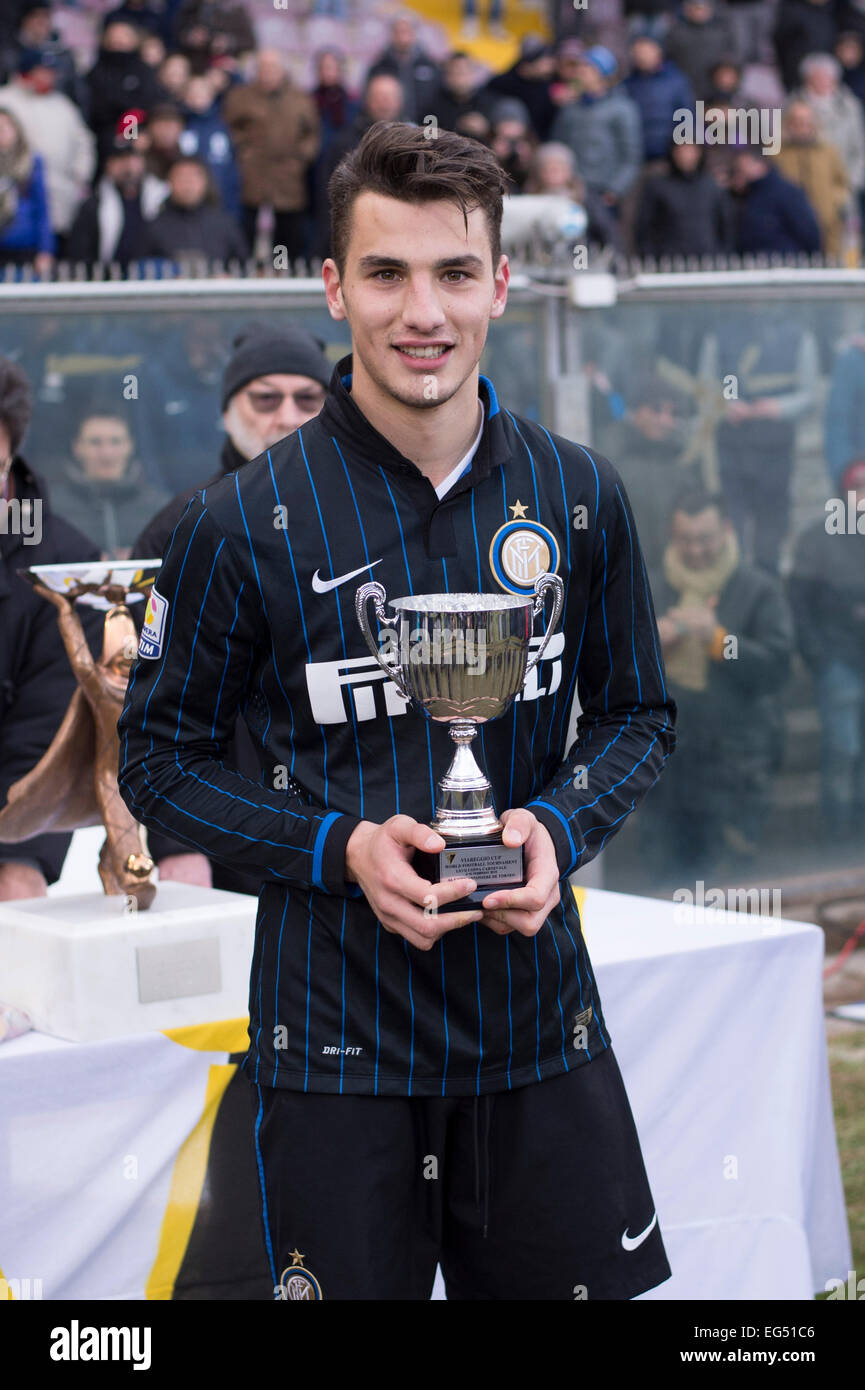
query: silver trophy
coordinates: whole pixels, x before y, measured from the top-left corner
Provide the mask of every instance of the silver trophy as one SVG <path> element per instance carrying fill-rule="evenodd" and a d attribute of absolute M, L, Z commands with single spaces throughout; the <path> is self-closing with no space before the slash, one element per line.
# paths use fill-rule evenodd
<path fill-rule="evenodd" d="M 358 621 L 370 651 L 404 699 L 435 722 L 447 722 L 456 749 L 448 771 L 438 783 L 435 818 L 430 824 L 446 843 L 438 854 L 417 856 L 416 868 L 432 881 L 467 876 L 477 883 L 477 891 L 446 910 L 473 905 L 498 888 L 525 886 L 523 848 L 502 845 L 503 826 L 495 811 L 490 783 L 478 765 L 471 747 L 479 723 L 504 715 L 542 655 L 559 620 L 563 604 L 563 581 L 557 574 L 543 573 L 535 579 L 533 596 L 474 593 L 424 594 L 389 600 L 395 616 L 385 613 L 386 589 L 378 582 L 367 582 L 356 591 L 355 602 Z M 553 611 L 536 653 L 528 657 L 534 619 L 543 609 L 547 591 L 553 593 Z M 367 603 L 372 597 L 381 632 L 376 643 L 367 617 Z"/>

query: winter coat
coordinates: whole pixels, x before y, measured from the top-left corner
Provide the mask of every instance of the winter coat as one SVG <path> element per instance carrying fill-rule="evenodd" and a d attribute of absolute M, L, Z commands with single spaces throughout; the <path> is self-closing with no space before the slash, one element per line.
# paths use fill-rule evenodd
<path fill-rule="evenodd" d="M 104 177 L 99 183 L 96 191 L 82 205 L 70 230 L 66 254 L 70 262 L 101 263 L 108 264 L 113 261 L 124 227 L 124 202 L 116 185 Z M 155 218 L 165 199 L 167 192 L 166 184 L 147 173 L 143 180 L 139 202 L 142 220 L 135 246 L 130 251 L 128 259 L 135 260 L 144 257 L 146 246 L 147 223 Z"/>
<path fill-rule="evenodd" d="M 320 146 L 320 122 L 316 108 L 310 97 L 286 81 L 274 93 L 265 92 L 254 83 L 233 88 L 224 99 L 222 114 L 233 141 L 241 185 L 242 204 L 252 207 L 270 205 L 277 211 L 304 211 L 308 200 L 306 170 L 318 153 Z"/>
<path fill-rule="evenodd" d="M 169 200 L 146 229 L 144 257 L 172 259 L 190 259 L 200 256 L 207 260 L 226 262 L 232 259 L 246 260 L 250 253 L 244 234 L 234 218 L 220 207 L 205 203 L 191 209 L 178 206 Z"/>
<path fill-rule="evenodd" d="M 33 159 L 30 177 L 26 185 L 18 188 L 17 209 L 14 218 L 0 229 L 0 263 L 4 252 L 54 253 L 55 239 L 51 226 L 43 162 L 37 154 Z"/>
<path fill-rule="evenodd" d="M 10 786 L 34 767 L 55 737 L 77 685 L 58 630 L 56 610 L 18 572 L 34 565 L 98 560 L 99 554 L 93 544 L 52 509 L 45 482 L 19 456 L 11 465 L 16 498 L 41 500 L 41 538 L 38 544 L 25 543 L 25 536 L 0 532 L 0 806 L 5 804 Z M 18 844 L 0 842 L 0 861 L 34 859 L 49 884 L 58 880 L 72 836 L 68 834 L 44 834 Z M 100 655 L 104 613 L 79 606 L 79 612 L 94 655 Z"/>
<path fill-rule="evenodd" d="M 624 79 L 621 87 L 637 106 L 641 116 L 645 160 L 665 158 L 675 125 L 675 112 L 682 110 L 694 111 L 695 97 L 689 80 L 675 64 L 667 60 L 657 72 L 651 73 L 634 72 Z"/>
<path fill-rule="evenodd" d="M 209 112 L 199 113 L 188 111 L 186 115 L 186 126 L 180 138 L 180 149 L 184 155 L 192 155 L 202 160 L 209 170 L 214 185 L 218 191 L 223 209 L 234 217 L 239 217 L 241 212 L 240 185 L 236 162 L 229 131 L 219 112 L 218 106 L 213 106 Z"/>
<path fill-rule="evenodd" d="M 821 245 L 820 229 L 814 211 L 805 194 L 771 167 L 765 176 L 751 183 L 744 194 L 739 196 L 739 217 L 736 246 L 737 251 L 745 254 L 758 252 L 777 253 L 818 252 Z"/>
<path fill-rule="evenodd" d="M 738 50 L 734 32 L 727 14 L 720 7 L 706 23 L 693 23 L 683 16 L 678 18 L 669 31 L 664 42 L 666 57 L 676 65 L 687 77 L 697 98 L 704 98 L 711 88 L 711 69 L 722 60 L 737 60 Z"/>
<path fill-rule="evenodd" d="M 735 215 L 729 196 L 704 169 L 689 176 L 672 167 L 669 172 L 647 178 L 641 190 L 635 237 L 638 255 L 655 257 L 728 254 L 733 248 L 735 232 Z"/>
<path fill-rule="evenodd" d="M 805 193 L 817 217 L 821 232 L 824 253 L 837 258 L 841 253 L 843 214 L 849 202 L 849 186 L 844 166 L 837 148 L 831 144 L 815 141 L 807 145 L 783 144 L 776 158 L 776 166 L 782 175 Z"/>
<path fill-rule="evenodd" d="M 574 152 L 579 172 L 589 187 L 600 192 L 610 191 L 621 197 L 632 185 L 639 171 L 643 157 L 641 123 L 639 109 L 619 86 L 596 98 L 584 97 L 562 108 L 553 125 L 549 139 L 564 142 Z"/>
<path fill-rule="evenodd" d="M 123 477 L 116 479 L 93 478 L 86 475 L 77 463 L 71 463 L 51 481 L 51 492 L 54 505 L 70 523 L 97 545 L 101 554 L 112 558 L 118 550 L 131 546 L 142 517 L 164 504 L 166 495 L 147 480 L 140 464 L 134 461 Z"/>
<path fill-rule="evenodd" d="M 799 65 L 805 57 L 815 52 L 832 53 L 837 35 L 837 19 L 834 4 L 810 4 L 808 0 L 781 0 L 772 37 L 784 86 L 789 91 L 795 87 L 799 79 Z"/>
<path fill-rule="evenodd" d="M 67 233 L 82 200 L 88 193 L 96 162 L 95 142 L 77 107 L 61 92 L 37 95 L 18 81 L 0 88 L 0 106 L 10 111 L 18 118 L 32 151 L 42 156 L 52 228 L 58 234 Z"/>

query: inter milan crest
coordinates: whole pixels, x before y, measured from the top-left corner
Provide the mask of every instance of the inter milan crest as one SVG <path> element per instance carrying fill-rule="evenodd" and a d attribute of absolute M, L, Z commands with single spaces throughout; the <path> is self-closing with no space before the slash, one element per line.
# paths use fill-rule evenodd
<path fill-rule="evenodd" d="M 560 556 L 560 547 L 553 533 L 539 522 L 529 519 L 526 515 L 528 508 L 518 500 L 508 508 L 514 517 L 498 529 L 492 539 L 489 554 L 490 567 L 497 582 L 506 591 L 523 596 L 533 594 L 536 576 L 544 572 L 557 573 Z"/>
<path fill-rule="evenodd" d="M 291 1254 L 293 1263 L 283 1270 L 280 1280 L 278 1298 L 283 1301 L 296 1300 L 318 1301 L 324 1299 L 318 1280 L 301 1264 L 304 1256 L 295 1249 Z"/>

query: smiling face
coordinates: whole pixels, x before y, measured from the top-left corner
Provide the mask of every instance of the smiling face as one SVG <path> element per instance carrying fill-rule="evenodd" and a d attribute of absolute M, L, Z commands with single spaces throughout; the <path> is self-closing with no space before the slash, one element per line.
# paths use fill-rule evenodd
<path fill-rule="evenodd" d="M 494 274 L 488 223 L 480 207 L 468 212 L 468 231 L 458 204 L 443 199 L 415 204 L 365 190 L 355 199 L 342 279 L 332 258 L 324 262 L 323 273 L 329 311 L 335 320 L 347 319 L 351 328 L 354 373 L 353 388 L 369 400 L 397 402 L 419 409 L 437 408 L 463 391 L 467 401 L 477 398 L 477 371 L 491 319 L 500 317 L 505 307 L 509 274 L 506 256 L 501 256 Z"/>

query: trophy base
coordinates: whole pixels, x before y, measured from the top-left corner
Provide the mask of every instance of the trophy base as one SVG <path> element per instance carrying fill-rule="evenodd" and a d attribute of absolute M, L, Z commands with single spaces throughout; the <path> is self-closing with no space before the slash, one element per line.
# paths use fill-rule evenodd
<path fill-rule="evenodd" d="M 475 892 L 446 905 L 442 910 L 449 912 L 476 909 L 485 897 L 496 891 L 524 887 L 526 882 L 524 867 L 523 846 L 505 847 L 501 840 L 486 834 L 450 841 L 441 852 L 431 854 L 420 851 L 416 853 L 413 866 L 420 875 L 434 883 L 455 878 L 471 878 L 478 884 Z"/>

